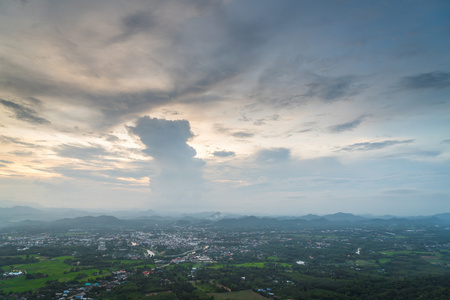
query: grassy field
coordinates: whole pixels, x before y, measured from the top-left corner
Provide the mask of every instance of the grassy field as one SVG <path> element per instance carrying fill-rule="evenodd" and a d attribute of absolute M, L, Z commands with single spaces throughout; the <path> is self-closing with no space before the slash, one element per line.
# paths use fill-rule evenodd
<path fill-rule="evenodd" d="M 356 263 L 356 265 L 361 266 L 372 266 L 376 265 L 375 261 L 362 260 L 358 260 L 354 263 Z"/>
<path fill-rule="evenodd" d="M 401 255 L 410 254 L 427 255 L 431 255 L 434 253 L 427 252 L 411 251 L 406 250 L 402 251 L 384 251 L 381 253 L 387 256 Z"/>
<path fill-rule="evenodd" d="M 230 265 L 220 264 L 209 265 L 208 268 L 222 268 L 226 266 L 239 267 L 249 267 L 264 268 L 268 267 L 265 262 L 248 262 L 250 263 L 231 264 Z M 286 267 L 291 267 L 291 264 L 285 263 L 275 263 L 276 265 Z"/>
<path fill-rule="evenodd" d="M 250 267 L 263 268 L 265 267 L 265 263 L 263 262 L 255 262 L 253 263 L 244 263 L 233 265 L 236 267 Z"/>
<path fill-rule="evenodd" d="M 68 272 L 74 267 L 64 263 L 64 260 L 69 258 L 73 259 L 73 256 L 62 256 L 53 259 L 41 258 L 39 262 L 35 263 L 14 265 L 13 269 L 20 270 L 30 274 L 43 273 L 49 276 L 47 277 L 32 279 L 26 279 L 24 275 L 16 278 L 11 278 L 0 282 L 0 289 L 7 293 L 11 291 L 20 292 L 39 289 L 41 287 L 45 286 L 45 282 L 52 280 L 67 281 L 74 280 L 80 272 L 88 276 L 78 280 L 83 282 L 110 274 L 108 273 L 104 273 L 100 275 L 93 273 L 98 273 L 99 269 L 85 269 L 75 272 Z"/>
<path fill-rule="evenodd" d="M 429 262 L 432 263 L 447 263 L 448 259 L 446 260 L 444 257 L 444 252 L 445 254 L 449 253 L 446 251 L 442 251 L 442 253 L 436 252 L 411 251 L 410 251 L 383 251 L 385 252 L 381 252 L 388 258 L 380 259 L 380 263 L 384 263 L 392 260 L 394 257 L 402 255 L 411 255 Z"/>
<path fill-rule="evenodd" d="M 391 261 L 391 259 L 387 258 L 381 258 L 383 259 L 379 259 L 379 263 L 382 264 L 383 264 L 387 263 Z"/>
<path fill-rule="evenodd" d="M 214 296 L 215 300 L 225 299 L 234 300 L 254 300 L 269 299 L 267 298 L 262 296 L 250 290 L 247 290 L 243 291 L 236 292 L 222 293 L 214 293 L 208 294 Z"/>

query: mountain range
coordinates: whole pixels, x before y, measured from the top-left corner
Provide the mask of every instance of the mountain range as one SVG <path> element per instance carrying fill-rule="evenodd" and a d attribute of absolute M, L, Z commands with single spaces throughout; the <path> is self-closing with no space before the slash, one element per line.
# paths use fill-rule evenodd
<path fill-rule="evenodd" d="M 416 216 L 408 217 L 357 215 L 342 212 L 320 216 L 311 214 L 295 217 L 271 217 L 249 216 L 216 212 L 204 212 L 192 214 L 183 214 L 179 216 L 160 216 L 152 210 L 140 211 L 119 211 L 106 214 L 101 212 L 91 212 L 80 210 L 55 208 L 49 209 L 39 209 L 27 206 L 17 206 L 6 208 L 0 208 L 0 226 L 4 229 L 10 228 L 49 229 L 53 230 L 109 228 L 140 228 L 162 226 L 208 226 L 216 228 L 256 228 L 271 227 L 275 228 L 310 227 L 346 226 L 350 225 L 359 226 L 405 226 L 412 225 L 423 226 L 427 225 L 436 226 L 450 226 L 450 213 L 443 213 L 430 216 Z"/>

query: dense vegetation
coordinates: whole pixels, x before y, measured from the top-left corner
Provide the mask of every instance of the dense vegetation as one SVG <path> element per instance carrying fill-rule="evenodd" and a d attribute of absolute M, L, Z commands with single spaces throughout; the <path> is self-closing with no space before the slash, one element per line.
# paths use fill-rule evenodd
<path fill-rule="evenodd" d="M 365 227 L 349 226 L 338 228 L 266 228 L 257 230 L 245 228 L 207 228 L 200 226 L 174 227 L 142 231 L 129 230 L 101 232 L 97 230 L 51 234 L 39 233 L 39 243 L 33 243 L 37 239 L 34 234 L 17 232 L 13 240 L 9 234 L 0 235 L 0 267 L 5 275 L 0 282 L 0 296 L 6 299 L 16 299 L 23 297 L 30 299 L 56 299 L 65 295 L 96 299 L 259 299 L 268 298 L 291 299 L 447 299 L 450 292 L 450 250 L 449 229 L 445 227 L 428 226 Z M 148 256 L 147 249 L 152 249 L 154 256 Z M 12 274 L 20 271 L 24 274 Z"/>

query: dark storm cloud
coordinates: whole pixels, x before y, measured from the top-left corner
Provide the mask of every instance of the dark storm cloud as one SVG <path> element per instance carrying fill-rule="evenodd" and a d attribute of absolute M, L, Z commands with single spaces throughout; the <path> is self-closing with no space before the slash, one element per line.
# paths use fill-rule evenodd
<path fill-rule="evenodd" d="M 52 149 L 59 155 L 59 156 L 84 160 L 96 159 L 100 157 L 108 154 L 104 148 L 98 146 L 92 147 L 88 147 L 80 145 L 68 144 L 63 144 Z"/>
<path fill-rule="evenodd" d="M 339 149 L 339 151 L 365 151 L 376 150 L 395 145 L 404 144 L 409 144 L 415 141 L 411 139 L 409 140 L 388 140 L 380 142 L 370 142 L 356 143 Z"/>
<path fill-rule="evenodd" d="M 443 72 L 435 71 L 433 72 L 425 73 L 409 76 L 403 77 L 400 81 L 400 85 L 405 88 L 410 89 L 441 89 L 445 88 L 450 87 L 450 72 Z"/>
<path fill-rule="evenodd" d="M 37 124 L 49 124 L 50 122 L 44 118 L 38 116 L 36 111 L 32 109 L 18 104 L 8 100 L 0 99 L 0 103 L 14 112 L 16 118 L 30 123 Z"/>
<path fill-rule="evenodd" d="M 268 6 L 261 3 L 256 11 L 251 5 L 236 6 L 233 2 L 228 5 L 221 5 L 196 19 L 189 20 L 174 39 L 174 47 L 178 49 L 184 49 L 183 54 L 185 58 L 184 64 L 174 75 L 180 82 L 185 81 L 188 76 L 192 78 L 186 87 L 179 86 L 175 94 L 203 93 L 213 86 L 232 78 L 241 73 L 258 60 L 260 56 L 257 52 L 259 48 L 269 40 L 273 33 L 271 26 L 273 22 L 259 14 Z M 245 14 L 249 10 L 253 10 L 252 14 Z"/>
<path fill-rule="evenodd" d="M 74 2 L 42 3 L 35 18 L 55 25 L 55 30 L 32 33 L 33 37 L 50 45 L 65 55 L 60 59 L 68 65 L 49 65 L 50 72 L 15 61 L 2 61 L 2 75 L 0 79 L 0 87 L 23 97 L 31 95 L 35 97 L 45 96 L 52 97 L 52 102 L 63 98 L 65 103 L 73 102 L 79 105 L 87 105 L 104 113 L 104 119 L 98 122 L 99 126 L 108 126 L 119 123 L 122 116 L 140 112 L 160 105 L 185 101 L 194 103 L 204 101 L 201 94 L 225 83 L 262 61 L 264 45 L 279 35 L 280 30 L 287 28 L 303 11 L 298 1 L 286 1 L 283 6 L 270 1 L 247 2 L 205 1 L 194 0 L 190 1 L 152 1 L 129 4 L 102 2 Z M 135 61 L 140 61 L 143 68 L 139 73 L 145 73 L 144 66 L 150 71 L 155 67 L 161 69 L 162 77 L 171 78 L 167 85 L 161 88 L 113 89 L 97 89 L 82 81 L 54 78 L 54 71 L 67 66 L 69 71 L 75 64 L 80 77 L 95 81 L 116 82 L 126 81 L 133 77 Z M 28 110 L 28 114 L 16 112 L 34 123 L 49 123 Z M 102 59 L 109 54 L 112 58 L 102 63 Z M 85 17 L 81 23 L 74 15 Z M 122 47 L 128 47 L 133 50 L 123 52 Z M 27 19 L 28 15 L 21 11 L 23 19 Z M 108 48 L 107 52 L 99 50 Z"/>
<path fill-rule="evenodd" d="M 183 54 L 186 59 L 183 68 L 179 68 L 174 76 L 183 80 L 188 77 L 194 78 L 182 93 L 186 94 L 203 92 L 238 76 L 262 62 L 264 46 L 279 35 L 279 30 L 288 27 L 301 11 L 297 1 L 285 2 L 285 5 L 277 5 L 272 1 L 264 1 L 250 2 L 232 2 L 218 5 L 198 18 L 190 20 L 180 32 L 174 43 L 175 48 L 184 49 Z"/>
<path fill-rule="evenodd" d="M 234 156 L 235 154 L 235 152 L 231 151 L 216 151 L 212 153 L 214 154 L 212 155 L 219 157 L 225 157 Z"/>
<path fill-rule="evenodd" d="M 290 158 L 290 149 L 284 148 L 274 148 L 270 149 L 266 149 L 260 150 L 257 154 L 257 160 L 261 162 L 265 162 L 278 163 L 288 161 Z"/>
<path fill-rule="evenodd" d="M 129 132 L 137 136 L 146 147 L 143 152 L 153 157 L 156 170 L 154 174 L 150 176 L 150 186 L 155 197 L 159 199 L 172 201 L 175 203 L 187 205 L 192 201 L 198 201 L 201 197 L 204 187 L 203 188 L 202 168 L 204 163 L 201 159 L 195 158 L 196 153 L 195 149 L 188 145 L 187 141 L 193 137 L 189 122 L 185 120 L 178 120 L 172 121 L 145 116 L 137 120 L 135 126 L 128 127 Z"/>
<path fill-rule="evenodd" d="M 193 158 L 196 154 L 195 149 L 188 145 L 186 142 L 193 137 L 193 133 L 191 132 L 189 122 L 185 120 L 177 120 L 175 121 L 146 117 L 139 118 L 134 127 L 128 127 L 128 130 L 135 135 L 139 137 L 142 142 L 147 148 L 142 151 L 158 160 L 160 160 L 166 163 L 170 162 L 184 165 L 188 163 L 198 162 L 200 160 Z"/>
<path fill-rule="evenodd" d="M 345 123 L 339 124 L 332 126 L 329 127 L 329 130 L 334 133 L 338 133 L 346 131 L 350 131 L 356 129 L 362 122 L 363 121 L 363 117 L 359 117 L 361 118 L 356 119 L 353 121 Z"/>

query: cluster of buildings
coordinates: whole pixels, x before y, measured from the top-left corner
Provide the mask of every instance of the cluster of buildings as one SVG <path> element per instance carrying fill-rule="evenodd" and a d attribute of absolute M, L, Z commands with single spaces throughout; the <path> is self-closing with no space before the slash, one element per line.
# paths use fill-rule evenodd
<path fill-rule="evenodd" d="M 24 275 L 24 274 L 25 273 L 20 270 L 11 270 L 11 271 L 3 273 L 3 277 L 9 278 L 14 277 L 18 277 Z"/>

